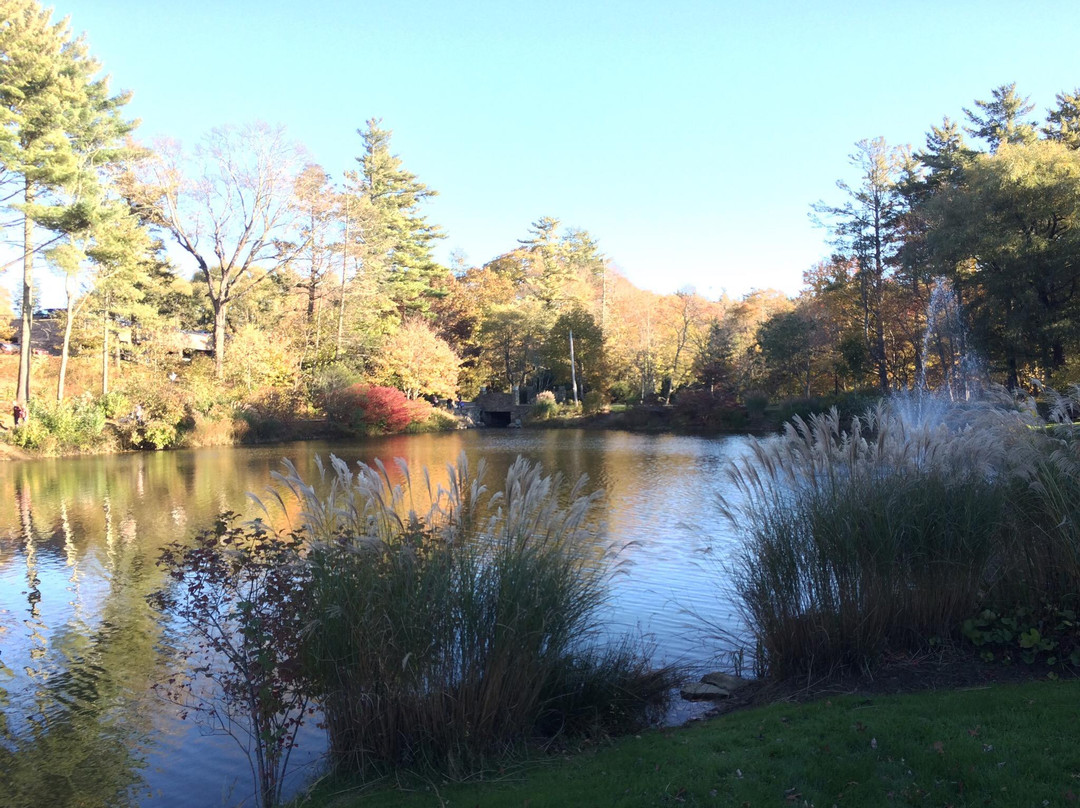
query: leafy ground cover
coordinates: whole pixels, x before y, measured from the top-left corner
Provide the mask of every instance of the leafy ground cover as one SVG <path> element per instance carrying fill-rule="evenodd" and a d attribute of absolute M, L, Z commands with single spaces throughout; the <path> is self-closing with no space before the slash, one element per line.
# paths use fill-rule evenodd
<path fill-rule="evenodd" d="M 340 783 L 325 783 L 297 805 L 340 808 L 398 806 L 543 807 L 550 806 L 879 806 L 1067 806 L 1080 803 L 1080 745 L 1075 744 L 1080 720 L 1080 681 L 1038 681 L 899 695 L 853 695 L 823 698 L 805 705 L 785 702 L 730 714 L 681 729 L 657 730 L 539 763 L 491 773 L 482 781 L 456 784 L 404 780 L 358 791 Z"/>

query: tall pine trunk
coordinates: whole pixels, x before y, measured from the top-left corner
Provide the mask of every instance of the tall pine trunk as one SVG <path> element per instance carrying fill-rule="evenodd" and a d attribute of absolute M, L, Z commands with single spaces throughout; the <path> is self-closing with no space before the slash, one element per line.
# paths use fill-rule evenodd
<path fill-rule="evenodd" d="M 30 383 L 31 341 L 33 306 L 32 275 L 33 265 L 32 222 L 29 213 L 29 208 L 35 200 L 31 181 L 25 180 L 24 199 L 26 206 L 23 215 L 23 280 L 20 340 L 20 358 L 16 394 L 16 400 L 28 413 L 28 404 L 30 396 Z"/>
<path fill-rule="evenodd" d="M 59 368 L 57 388 L 57 402 L 64 401 L 66 374 L 68 365 L 70 341 L 74 315 L 73 301 L 74 295 L 75 277 L 73 273 L 69 273 L 66 278 L 65 283 L 66 302 L 67 306 L 66 310 L 64 334 L 62 344 L 60 368 Z"/>

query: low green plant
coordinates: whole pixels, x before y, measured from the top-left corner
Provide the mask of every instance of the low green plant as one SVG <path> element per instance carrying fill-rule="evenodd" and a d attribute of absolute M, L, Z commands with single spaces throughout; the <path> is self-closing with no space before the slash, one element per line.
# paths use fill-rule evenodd
<path fill-rule="evenodd" d="M 1044 601 L 1037 610 L 1026 606 L 1018 606 L 1010 612 L 997 612 L 986 608 L 977 615 L 964 621 L 962 627 L 964 636 L 981 651 L 981 656 L 987 661 L 1011 662 L 1017 659 L 1027 664 L 1042 663 L 1052 667 L 1058 665 L 1080 666 L 1080 626 L 1075 608 L 1077 596 L 1074 592 L 1064 605 L 1055 606 Z"/>
<path fill-rule="evenodd" d="M 96 399 L 83 396 L 58 402 L 45 400 L 31 399 L 29 406 L 29 418 L 13 430 L 12 441 L 20 447 L 46 453 L 72 451 L 84 451 L 94 448 L 105 439 L 104 431 L 106 420 L 104 409 Z"/>

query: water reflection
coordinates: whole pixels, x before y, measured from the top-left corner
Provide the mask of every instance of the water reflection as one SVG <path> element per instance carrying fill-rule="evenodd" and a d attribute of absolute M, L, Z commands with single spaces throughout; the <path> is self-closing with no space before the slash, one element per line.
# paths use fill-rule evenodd
<path fill-rule="evenodd" d="M 165 675 L 170 659 L 168 640 L 144 597 L 164 583 L 155 562 L 164 544 L 210 524 L 222 509 L 257 515 L 245 493 L 264 491 L 286 456 L 309 481 L 317 478 L 316 454 L 370 463 L 380 457 L 395 475 L 392 459 L 401 456 L 413 470 L 427 466 L 434 485 L 446 481 L 446 467 L 464 450 L 474 468 L 482 456 L 488 462 L 488 487 L 499 489 L 509 466 L 520 453 L 571 480 L 588 474 L 588 489 L 606 491 L 590 522 L 594 546 L 586 548 L 600 561 L 609 542 L 624 547 L 620 558 L 633 563 L 617 576 L 606 618 L 618 630 L 640 632 L 654 638 L 657 659 L 700 659 L 709 652 L 684 611 L 700 611 L 722 622 L 731 608 L 717 600 L 712 568 L 700 564 L 702 549 L 724 550 L 731 542 L 713 503 L 722 483 L 717 469 L 739 442 L 577 431 L 491 431 L 387 438 L 352 444 L 296 444 L 254 449 L 223 449 L 13 463 L 0 468 L 0 806 L 228 805 L 245 797 L 250 789 L 246 760 L 230 739 L 201 737 L 197 726 L 177 720 L 173 707 L 157 699 L 149 688 Z M 321 740 L 313 729 L 302 738 L 308 762 L 317 758 Z"/>

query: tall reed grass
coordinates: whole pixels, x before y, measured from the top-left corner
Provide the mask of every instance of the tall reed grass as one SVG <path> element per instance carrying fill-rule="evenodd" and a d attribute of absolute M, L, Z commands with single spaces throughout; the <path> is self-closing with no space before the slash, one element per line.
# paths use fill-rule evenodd
<path fill-rule="evenodd" d="M 583 495 L 580 483 L 567 493 L 559 476 L 545 476 L 540 467 L 519 458 L 509 469 L 503 490 L 492 494 L 483 483 L 483 462 L 474 474 L 463 454 L 456 466 L 449 466 L 447 486 L 434 486 L 426 468 L 419 482 L 400 461 L 396 481 L 381 463 L 352 470 L 337 457 L 320 470 L 319 486 L 306 483 L 291 465 L 276 479 L 283 489 L 273 495 L 283 507 L 289 497 L 301 502 L 304 527 L 315 540 L 309 555 L 313 609 L 307 632 L 306 663 L 320 691 L 334 761 L 342 769 L 364 773 L 404 765 L 460 774 L 526 741 L 567 732 L 604 731 L 636 721 L 665 698 L 673 680 L 673 670 L 652 671 L 640 651 L 626 643 L 604 647 L 598 636 L 597 611 L 607 596 L 607 573 L 585 551 L 578 534 L 594 495 Z"/>
<path fill-rule="evenodd" d="M 951 407 L 937 400 L 886 400 L 845 426 L 836 411 L 790 422 L 781 437 L 758 442 L 729 470 L 736 492 L 723 503 L 725 516 L 744 533 L 745 543 L 731 570 L 744 620 L 756 642 L 758 672 L 778 677 L 823 675 L 838 666 L 868 666 L 886 652 L 920 650 L 934 641 L 959 637 L 962 622 L 982 608 L 1059 598 L 1079 587 L 1080 464 L 1073 427 L 1048 431 L 1031 406 L 1004 405 L 1001 400 Z"/>

